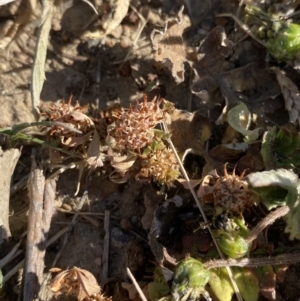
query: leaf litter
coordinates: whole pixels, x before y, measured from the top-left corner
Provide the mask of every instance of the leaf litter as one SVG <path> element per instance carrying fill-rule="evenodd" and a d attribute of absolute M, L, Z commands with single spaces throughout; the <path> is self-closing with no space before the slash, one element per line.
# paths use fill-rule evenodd
<path fill-rule="evenodd" d="M 57 181 L 55 200 L 56 211 L 52 218 L 50 230 L 43 234 L 48 246 L 44 257 L 44 241 L 40 241 L 37 280 L 30 277 L 32 259 L 21 246 L 16 259 L 0 267 L 4 276 L 0 283 L 5 300 L 16 300 L 23 291 L 25 300 L 29 300 L 28 280 L 33 287 L 41 287 L 35 294 L 49 296 L 42 300 L 51 300 L 53 292 L 62 301 L 74 297 L 79 300 L 136 300 L 140 297 L 146 300 L 233 300 L 236 293 L 238 300 L 292 300 L 297 294 L 297 282 L 288 280 L 299 276 L 299 136 L 299 90 L 298 86 L 299 32 L 298 6 L 293 3 L 282 6 L 277 3 L 254 5 L 233 2 L 205 3 L 200 9 L 187 0 L 182 8 L 170 1 L 159 2 L 129 1 L 102 1 L 73 3 L 45 1 L 44 7 L 32 0 L 26 13 L 18 13 L 27 1 L 19 0 L 4 6 L 1 15 L 3 22 L 1 64 L 1 100 L 4 116 L 0 122 L 1 146 L 4 151 L 23 149 L 11 182 L 17 190 L 9 199 L 10 216 L 0 216 L 7 230 L 1 237 L 12 236 L 2 244 L 1 258 L 5 257 L 28 228 L 27 251 L 32 248 L 30 239 L 46 209 L 49 196 L 45 194 L 35 216 L 36 225 L 26 215 L 29 205 L 33 208 L 37 195 L 25 196 L 30 154 L 38 161 L 38 167 L 48 179 Z M 16 272 L 22 265 L 25 256 L 25 288 L 20 281 L 15 290 L 10 291 Z M 45 281 L 54 267 L 59 267 L 60 272 L 50 284 Z M 202 216 L 192 200 L 192 195 L 200 201 Z M 53 15 L 42 19 L 49 4 Z M 31 185 L 42 186 L 43 182 L 38 176 Z M 68 233 L 64 237 L 62 226 L 67 224 Z M 28 99 L 30 81 L 32 104 Z M 32 71 L 29 62 L 35 62 Z M 138 289 L 135 278 L 143 290 Z M 6 183 L 11 180 L 8 172 Z M 17 202 L 21 195 L 24 202 Z M 17 16 L 11 24 L 11 16 Z M 45 22 L 33 22 L 35 18 Z M 47 35 L 51 27 L 49 41 Z"/>

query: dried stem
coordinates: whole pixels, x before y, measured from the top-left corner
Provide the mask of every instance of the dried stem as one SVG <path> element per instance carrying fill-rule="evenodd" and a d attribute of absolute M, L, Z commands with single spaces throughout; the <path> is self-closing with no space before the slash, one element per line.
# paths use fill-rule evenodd
<path fill-rule="evenodd" d="M 296 263 L 300 261 L 300 253 L 295 253 L 297 254 L 282 254 L 277 256 L 271 257 L 250 258 L 234 259 L 228 259 L 214 260 L 204 263 L 205 268 L 209 269 L 223 267 L 228 266 L 251 267 L 263 266 L 268 265 L 285 265 L 292 264 Z"/>
<path fill-rule="evenodd" d="M 25 263 L 24 292 L 24 296 L 23 300 L 26 301 L 38 300 L 38 296 L 43 277 L 44 263 L 44 259 L 46 248 L 46 243 L 52 217 L 55 197 L 56 184 L 54 179 L 48 180 L 46 181 L 43 173 L 43 169 L 38 165 L 35 159 L 35 149 L 32 152 L 32 163 L 29 189 L 30 201 L 28 221 L 28 228 Z"/>
<path fill-rule="evenodd" d="M 103 281 L 108 278 L 109 264 L 109 259 L 110 241 L 111 221 L 111 214 L 109 210 L 105 210 L 104 225 L 105 234 L 104 239 L 103 253 L 102 257 L 102 261 L 103 265 L 102 266 L 101 281 Z"/>
<path fill-rule="evenodd" d="M 139 294 L 139 295 L 142 300 L 143 301 L 147 301 L 147 299 L 144 294 L 140 287 L 135 278 L 128 267 L 126 268 L 128 276 L 130 277 L 136 289 Z"/>
<path fill-rule="evenodd" d="M 282 217 L 286 215 L 290 210 L 288 206 L 282 206 L 271 212 L 253 228 L 247 237 L 246 240 L 247 243 L 250 243 L 257 238 L 258 234 L 261 232 L 268 226 L 275 222 L 275 220 Z"/>
<path fill-rule="evenodd" d="M 228 13 L 223 13 L 216 16 L 219 17 L 229 17 L 233 19 L 240 27 L 243 31 L 245 31 L 247 35 L 248 35 L 254 40 L 261 45 L 266 48 L 266 44 L 255 36 L 252 32 L 250 28 L 239 19 L 239 18 L 232 14 Z"/>

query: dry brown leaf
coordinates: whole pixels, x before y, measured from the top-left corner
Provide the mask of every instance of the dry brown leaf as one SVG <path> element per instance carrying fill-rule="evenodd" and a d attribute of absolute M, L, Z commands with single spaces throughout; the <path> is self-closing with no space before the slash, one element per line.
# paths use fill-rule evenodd
<path fill-rule="evenodd" d="M 117 157 L 113 157 L 112 161 L 111 162 L 111 166 L 114 167 L 115 171 L 121 175 L 124 176 L 126 172 L 130 169 L 136 160 L 137 156 L 135 155 L 123 155 L 125 156 Z"/>
<path fill-rule="evenodd" d="M 61 141 L 63 145 L 65 145 L 69 147 L 77 147 L 77 146 L 85 144 L 87 140 L 88 141 L 90 139 L 92 132 L 89 132 L 84 135 L 81 136 L 61 137 Z"/>
<path fill-rule="evenodd" d="M 96 130 L 94 130 L 94 134 L 92 140 L 89 145 L 87 152 L 87 163 L 95 168 L 104 166 L 103 165 L 103 162 L 101 157 L 100 148 L 100 139 L 98 134 Z"/>
<path fill-rule="evenodd" d="M 298 87 L 285 75 L 285 72 L 276 67 L 272 67 L 271 69 L 275 72 L 277 79 L 279 86 L 280 84 L 281 91 L 283 95 L 285 103 L 285 107 L 288 112 L 289 116 L 289 120 L 294 124 L 298 123 L 299 125 L 300 123 L 300 95 Z"/>
<path fill-rule="evenodd" d="M 154 51 L 155 51 L 154 57 L 155 61 L 160 62 L 171 70 L 173 76 L 177 83 L 180 83 L 184 81 L 184 63 L 186 60 L 186 55 L 185 48 L 183 42 L 182 36 L 184 31 L 190 24 L 189 20 L 182 15 L 183 7 L 179 11 L 177 18 L 171 18 L 166 21 L 165 27 L 161 30 L 154 29 L 151 34 L 151 39 Z"/>
<path fill-rule="evenodd" d="M 86 300 L 91 300 L 91 297 L 98 295 L 100 295 L 101 289 L 96 280 L 94 276 L 89 271 L 75 267 L 69 270 L 63 271 L 57 275 L 51 283 L 50 288 L 56 297 L 62 294 L 67 294 L 67 295 L 71 294 L 76 296 L 79 301 Z"/>

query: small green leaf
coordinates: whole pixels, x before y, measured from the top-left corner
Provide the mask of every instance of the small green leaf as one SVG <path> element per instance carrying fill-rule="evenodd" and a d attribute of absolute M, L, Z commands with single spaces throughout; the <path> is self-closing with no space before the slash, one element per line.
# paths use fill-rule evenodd
<path fill-rule="evenodd" d="M 234 107 L 230 110 L 229 111 L 227 116 L 229 125 L 244 136 L 245 136 L 245 142 L 249 143 L 255 141 L 259 136 L 259 128 L 257 128 L 253 130 L 249 130 L 249 128 L 251 124 L 252 119 L 251 118 L 251 114 L 247 107 L 244 103 L 241 102 L 240 104 Z"/>
<path fill-rule="evenodd" d="M 248 268 L 232 267 L 232 271 L 236 282 L 242 296 L 245 301 L 257 301 L 259 296 L 259 287 L 258 280 L 256 276 L 251 269 Z"/>
<path fill-rule="evenodd" d="M 234 289 L 233 288 L 227 272 L 226 268 L 217 268 L 219 269 L 214 269 L 210 270 L 211 274 L 210 281 L 209 279 L 209 284 L 214 294 L 215 294 L 219 301 L 231 301 L 232 297 L 234 293 Z"/>

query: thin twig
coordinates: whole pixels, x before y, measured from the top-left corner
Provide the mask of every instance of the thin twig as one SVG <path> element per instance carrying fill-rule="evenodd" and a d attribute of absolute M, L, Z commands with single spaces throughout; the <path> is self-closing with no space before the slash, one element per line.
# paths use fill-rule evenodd
<path fill-rule="evenodd" d="M 18 242 L 14 247 L 4 258 L 0 260 L 0 269 L 4 268 L 2 267 L 4 266 L 12 259 L 17 252 L 20 246 L 21 242 Z"/>
<path fill-rule="evenodd" d="M 129 4 L 130 8 L 137 14 L 141 21 L 141 22 L 139 25 L 138 30 L 136 34 L 135 38 L 125 57 L 122 61 L 118 61 L 113 63 L 115 65 L 120 63 L 122 64 L 127 61 L 131 54 L 138 41 L 143 30 L 147 23 L 147 21 L 138 11 L 132 4 Z"/>
<path fill-rule="evenodd" d="M 142 300 L 143 301 L 147 301 L 147 299 L 144 294 L 142 290 L 137 282 L 135 278 L 128 267 L 126 269 L 128 275 L 131 279 L 139 295 Z"/>
<path fill-rule="evenodd" d="M 275 222 L 275 220 L 282 217 L 286 215 L 290 210 L 288 206 L 282 206 L 271 212 L 254 227 L 249 234 L 246 239 L 245 239 L 247 243 L 250 243 L 257 238 L 258 234 L 261 232 L 268 226 Z"/>
<path fill-rule="evenodd" d="M 266 48 L 266 44 L 255 36 L 252 32 L 250 28 L 239 19 L 239 18 L 232 14 L 226 13 L 221 13 L 223 14 L 218 14 L 217 17 L 229 17 L 233 19 L 240 27 L 243 30 L 253 39 L 258 43 L 264 47 Z"/>
<path fill-rule="evenodd" d="M 24 259 L 21 261 L 12 269 L 6 274 L 4 275 L 3 279 L 3 283 L 7 282 L 14 274 L 18 272 L 19 269 L 23 267 L 25 261 Z M 51 245 L 56 241 L 63 235 L 66 233 L 69 227 L 65 227 L 48 240 L 47 245 L 47 247 Z M 20 253 L 18 254 L 19 250 L 15 255 L 17 254 L 19 255 Z"/>
<path fill-rule="evenodd" d="M 92 8 L 96 15 L 99 15 L 98 12 L 95 7 L 90 1 L 86 0 L 81 0 L 86 3 Z"/>
<path fill-rule="evenodd" d="M 104 224 L 104 228 L 105 232 L 103 248 L 102 261 L 102 266 L 101 281 L 103 281 L 108 278 L 109 264 L 110 241 L 111 225 L 111 219 L 110 215 L 111 215 L 109 210 L 105 210 Z"/>

